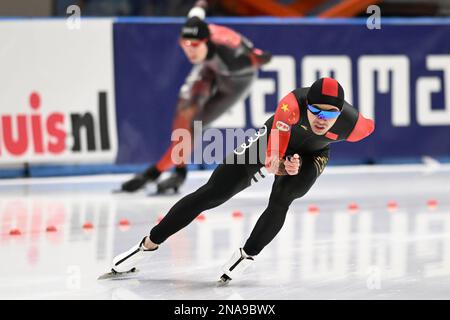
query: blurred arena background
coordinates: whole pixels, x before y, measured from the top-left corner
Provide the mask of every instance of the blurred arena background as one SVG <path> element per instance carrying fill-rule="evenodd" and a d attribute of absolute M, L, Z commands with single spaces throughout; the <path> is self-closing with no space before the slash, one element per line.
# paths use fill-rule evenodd
<path fill-rule="evenodd" d="M 345 87 L 346 99 L 377 124 L 374 134 L 358 144 L 344 143 L 332 146 L 330 165 L 316 189 L 295 206 L 292 217 L 301 228 L 286 232 L 270 251 L 262 259 L 262 271 L 252 281 L 220 293 L 206 282 L 187 281 L 201 274 L 214 281 L 221 263 L 243 239 L 266 201 L 269 186 L 263 183 L 219 210 L 209 218 L 171 240 L 168 251 L 149 269 L 158 271 L 159 278 L 152 283 L 150 272 L 136 282 L 109 285 L 97 285 L 96 276 L 107 268 L 113 256 L 136 241 L 182 195 L 204 183 L 215 163 L 192 164 L 192 180 L 182 189 L 183 194 L 149 198 L 143 193 L 127 196 L 110 194 L 124 178 L 158 160 L 169 144 L 178 91 L 191 67 L 178 44 L 179 30 L 195 1 L 163 0 L 18 0 L 0 1 L 0 251 L 3 258 L 14 260 L 13 266 L 1 263 L 0 298 L 89 298 L 218 299 L 403 298 L 448 299 L 450 292 L 450 210 L 448 178 L 450 151 L 450 0 L 210 0 L 207 21 L 229 26 L 249 37 L 257 47 L 273 52 L 273 60 L 261 70 L 248 98 L 215 122 L 213 127 L 247 129 L 261 126 L 274 111 L 279 99 L 296 87 L 309 86 L 317 77 L 333 76 Z M 268 281 L 261 276 L 267 269 L 283 276 L 280 283 L 272 273 Z M 225 221 L 242 218 L 246 219 L 230 223 L 230 229 L 222 229 Z M 371 290 L 382 282 L 382 290 Z M 383 269 L 383 278 L 376 278 Z M 353 215 L 360 208 L 360 215 Z"/>
<path fill-rule="evenodd" d="M 0 177 L 24 177 L 101 173 L 136 172 L 160 158 L 169 142 L 159 137 L 170 137 L 171 124 L 179 88 L 191 68 L 176 41 L 181 23 L 195 1 L 140 1 L 136 0 L 44 1 L 4 1 L 0 4 L 1 22 L 2 47 L 1 104 Z M 330 164 L 419 163 L 429 158 L 448 162 L 449 150 L 448 126 L 450 122 L 448 92 L 449 53 L 448 26 L 449 1 L 244 1 L 211 1 L 208 13 L 209 21 L 231 26 L 249 37 L 258 46 L 274 53 L 273 62 L 264 68 L 249 97 L 214 124 L 220 128 L 257 128 L 275 109 L 278 99 L 294 88 L 308 85 L 319 76 L 331 75 L 343 83 L 347 99 L 366 115 L 375 119 L 377 126 L 376 133 L 359 145 L 341 144 L 334 147 Z M 207 164 L 192 166 L 196 169 L 212 168 Z"/>

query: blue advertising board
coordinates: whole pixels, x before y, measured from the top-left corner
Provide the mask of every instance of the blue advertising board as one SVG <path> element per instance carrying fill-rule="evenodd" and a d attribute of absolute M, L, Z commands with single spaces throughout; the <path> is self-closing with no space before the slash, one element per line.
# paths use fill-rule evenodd
<path fill-rule="evenodd" d="M 290 19 L 259 19 L 253 20 L 231 19 L 211 19 L 210 22 L 227 26 L 243 34 L 259 48 L 270 51 L 274 56 L 273 62 L 266 69 L 260 71 L 252 94 L 245 102 L 244 119 L 235 119 L 234 123 L 243 123 L 243 129 L 260 126 L 261 113 L 268 115 L 275 110 L 278 99 L 297 87 L 309 86 L 314 79 L 327 75 L 335 77 L 341 82 L 346 92 L 346 99 L 362 112 L 366 117 L 374 118 L 377 126 L 374 134 L 360 143 L 338 143 L 332 147 L 332 159 L 360 162 L 375 161 L 380 159 L 420 157 L 426 155 L 434 157 L 450 156 L 450 20 L 431 20 L 383 19 L 382 28 L 371 30 L 367 28 L 364 20 L 327 21 Z M 170 143 L 171 126 L 179 89 L 191 67 L 178 44 L 179 32 L 183 19 L 152 21 L 119 19 L 114 25 L 114 54 L 116 101 L 119 141 L 119 152 L 117 160 L 118 164 L 154 162 L 158 160 Z"/>

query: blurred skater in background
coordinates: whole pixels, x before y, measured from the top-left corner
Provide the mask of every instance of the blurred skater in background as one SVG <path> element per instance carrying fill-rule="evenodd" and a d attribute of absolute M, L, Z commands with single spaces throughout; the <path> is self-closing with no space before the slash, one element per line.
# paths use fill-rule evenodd
<path fill-rule="evenodd" d="M 179 97 L 173 122 L 173 130 L 180 129 L 186 129 L 190 131 L 192 136 L 194 121 L 202 121 L 203 129 L 219 117 L 238 101 L 245 98 L 255 79 L 259 68 L 270 61 L 271 54 L 255 48 L 251 42 L 243 36 L 228 28 L 204 22 L 206 1 L 198 1 L 190 11 L 186 22 L 182 28 L 179 43 L 189 61 L 194 65 L 179 92 Z M 163 172 L 176 167 L 174 172 L 165 180 L 158 183 L 157 187 L 158 193 L 163 193 L 169 190 L 177 191 L 186 179 L 187 171 L 185 160 L 190 154 L 173 155 L 172 151 L 179 141 L 172 141 L 168 149 L 158 162 L 150 166 L 142 172 L 137 174 L 130 180 L 122 184 L 121 190 L 127 192 L 135 192 L 150 182 L 156 182 Z M 183 150 L 187 153 L 192 151 Z"/>

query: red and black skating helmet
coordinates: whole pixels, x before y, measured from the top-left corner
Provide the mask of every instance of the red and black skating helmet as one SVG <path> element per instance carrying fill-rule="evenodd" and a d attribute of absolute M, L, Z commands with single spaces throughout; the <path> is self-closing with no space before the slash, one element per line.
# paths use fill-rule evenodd
<path fill-rule="evenodd" d="M 333 78 L 326 77 L 318 80 L 313 83 L 310 88 L 307 94 L 307 99 L 309 104 L 327 104 L 335 106 L 340 110 L 342 110 L 344 102 L 344 91 L 341 85 Z"/>
<path fill-rule="evenodd" d="M 193 16 L 186 21 L 182 28 L 181 33 L 181 38 L 190 39 L 202 40 L 209 39 L 210 35 L 210 32 L 207 23 L 203 21 L 203 20 L 196 16 Z"/>

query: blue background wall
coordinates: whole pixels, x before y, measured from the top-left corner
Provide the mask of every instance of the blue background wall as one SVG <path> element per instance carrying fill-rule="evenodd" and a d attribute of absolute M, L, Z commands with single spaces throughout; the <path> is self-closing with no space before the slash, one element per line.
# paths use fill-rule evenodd
<path fill-rule="evenodd" d="M 301 85 L 301 61 L 305 55 L 346 55 L 352 59 L 353 103 L 357 108 L 358 96 L 358 58 L 362 55 L 406 55 L 410 62 L 410 81 L 411 125 L 407 127 L 393 127 L 391 119 L 391 93 L 381 94 L 375 91 L 376 119 L 376 132 L 368 139 L 359 143 L 339 143 L 332 147 L 332 159 L 350 162 L 380 161 L 395 158 L 418 158 L 424 155 L 443 157 L 450 155 L 450 126 L 423 127 L 416 123 L 415 87 L 418 76 L 438 76 L 443 81 L 443 72 L 426 70 L 426 56 L 432 54 L 450 54 L 450 24 L 445 20 L 393 20 L 383 19 L 382 30 L 368 30 L 364 20 L 349 20 L 337 21 L 261 19 L 252 20 L 232 19 L 211 19 L 210 22 L 226 25 L 245 35 L 254 42 L 255 46 L 271 51 L 275 55 L 290 55 L 296 59 L 297 86 Z M 162 155 L 169 143 L 171 124 L 179 88 L 191 68 L 178 45 L 178 33 L 183 19 L 162 20 L 158 22 L 124 19 L 114 25 L 116 99 L 120 145 L 118 163 L 133 163 L 154 162 Z M 277 93 L 266 97 L 265 111 L 274 111 L 277 103 Z M 433 95 L 433 105 L 444 107 L 444 87 L 441 92 Z M 274 72 L 260 72 L 259 78 L 269 77 L 276 78 Z M 247 100 L 247 128 L 250 125 Z"/>
<path fill-rule="evenodd" d="M 410 100 L 411 124 L 406 127 L 393 127 L 391 116 L 391 92 L 382 94 L 374 90 L 376 131 L 370 138 L 358 143 L 341 143 L 333 145 L 331 164 L 405 162 L 417 162 L 425 155 L 444 160 L 450 159 L 450 125 L 440 126 L 421 126 L 416 121 L 416 82 L 419 77 L 439 77 L 442 86 L 441 91 L 432 95 L 432 107 L 450 109 L 450 105 L 445 106 L 444 91 L 450 84 L 445 82 L 443 71 L 427 71 L 426 60 L 429 55 L 450 55 L 450 19 L 382 19 L 382 30 L 367 30 L 365 19 L 345 19 L 323 20 L 315 19 L 237 18 L 214 18 L 207 21 L 228 26 L 250 38 L 257 47 L 270 51 L 275 55 L 292 56 L 295 60 L 296 87 L 303 83 L 301 65 L 305 56 L 333 55 L 345 55 L 351 59 L 352 69 L 353 103 L 357 108 L 359 99 L 358 58 L 363 55 L 403 55 L 408 57 L 410 65 Z M 119 145 L 119 150 L 116 163 L 112 164 L 85 166 L 62 166 L 30 165 L 12 170 L 0 169 L 0 177 L 79 174 L 110 172 L 126 172 L 139 170 L 150 163 L 157 161 L 169 145 L 172 120 L 174 113 L 179 89 L 191 68 L 178 43 L 179 30 L 185 18 L 119 18 L 113 23 L 115 92 Z M 264 109 L 268 112 L 274 111 L 277 104 L 278 96 L 288 92 L 280 92 L 277 84 L 277 92 L 266 96 Z M 246 99 L 246 129 L 251 126 L 250 104 Z M 276 73 L 259 71 L 259 78 L 276 79 Z"/>

